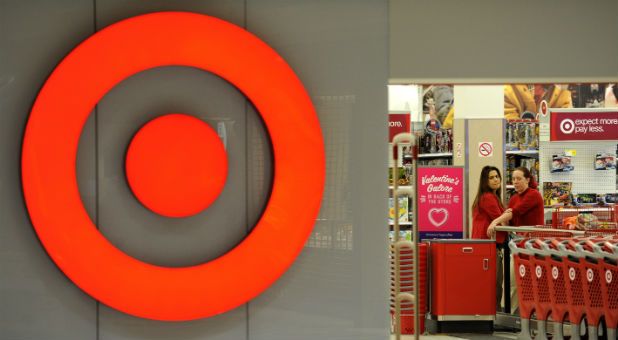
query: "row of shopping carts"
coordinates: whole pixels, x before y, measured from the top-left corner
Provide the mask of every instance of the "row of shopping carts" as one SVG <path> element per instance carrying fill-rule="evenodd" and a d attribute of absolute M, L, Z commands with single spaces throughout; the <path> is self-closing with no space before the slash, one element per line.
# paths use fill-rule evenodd
<path fill-rule="evenodd" d="M 572 237 L 570 232 L 557 230 L 551 231 L 526 232 L 521 239 L 510 241 L 509 247 L 513 256 L 522 330 L 518 338 L 529 339 L 533 337 L 530 327 L 530 318 L 535 314 L 537 322 L 536 339 L 547 339 L 547 321 L 550 317 L 554 323 L 553 339 L 564 340 L 563 325 L 567 321 L 571 327 L 571 339 L 576 340 L 580 338 L 582 320 L 586 320 L 588 327 L 588 340 L 598 339 L 599 327 L 605 321 L 607 339 L 616 340 L 616 331 L 618 320 L 618 236 L 615 229 L 610 229 L 590 231 L 582 237 Z"/>

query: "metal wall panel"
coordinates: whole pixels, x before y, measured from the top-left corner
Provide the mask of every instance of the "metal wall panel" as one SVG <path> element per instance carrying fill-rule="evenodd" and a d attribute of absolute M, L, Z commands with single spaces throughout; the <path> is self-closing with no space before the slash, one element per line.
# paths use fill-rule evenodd
<path fill-rule="evenodd" d="M 77 0 L 47 1 L 10 1 L 2 0 L 0 4 L 0 156 L 2 162 L 0 169 L 0 214 L 2 221 L 0 235 L 0 339 L 26 339 L 94 339 L 96 335 L 96 302 L 68 280 L 49 258 L 35 234 L 27 213 L 21 188 L 20 162 L 21 146 L 25 126 L 31 107 L 42 84 L 59 61 L 78 43 L 94 32 L 92 3 Z M 94 158 L 84 156 L 84 168 L 80 170 L 80 177 L 85 179 L 92 174 Z M 87 207 L 92 211 L 92 200 L 85 198 Z M 93 140 L 83 139 L 83 143 L 93 145 Z"/>
<path fill-rule="evenodd" d="M 429 83 L 498 83 L 523 82 L 530 83 L 553 82 L 559 83 L 574 82 L 615 82 L 618 72 L 618 3 L 614 0 L 584 1 L 579 0 L 517 1 L 470 0 L 390 0 L 390 77 L 392 82 Z"/>
<path fill-rule="evenodd" d="M 97 126 L 99 205 L 99 227 L 103 235 L 121 250 L 140 260 L 157 265 L 176 267 L 195 265 L 209 261 L 225 253 L 244 239 L 248 232 L 247 192 L 247 141 L 246 137 L 247 121 L 246 98 L 234 86 L 210 72 L 182 66 L 169 66 L 147 70 L 130 77 L 108 92 L 97 107 Z M 124 158 L 131 139 L 140 127 L 152 119 L 168 113 L 181 113 L 200 118 L 217 132 L 218 124 L 224 124 L 227 135 L 228 172 L 225 187 L 215 202 L 202 212 L 185 218 L 170 218 L 159 215 L 146 208 L 135 198 L 125 179 Z M 246 337 L 246 307 L 242 306 L 232 311 L 214 317 L 186 322 L 160 322 L 134 317 L 101 305 L 99 317 L 99 333 L 101 339 L 179 338 L 210 339 L 241 339 Z M 115 1 L 97 1 L 97 28 L 101 29 L 110 24 L 132 16 L 159 11 L 188 11 L 215 16 L 244 27 L 244 1 L 218 3 L 190 1 L 171 2 Z"/>
<path fill-rule="evenodd" d="M 323 129 L 326 151 L 326 187 L 319 219 L 304 250 L 286 273 L 265 292 L 249 303 L 249 339 L 296 339 L 385 338 L 388 326 L 386 246 L 387 150 L 387 98 L 386 78 L 388 65 L 384 53 L 387 48 L 387 5 L 385 1 L 249 1 L 247 9 L 247 28 L 270 45 L 284 57 L 303 82 L 313 101 Z M 302 157 L 303 141 L 299 141 L 299 157 Z M 302 205 L 303 198 L 299 196 L 297 204 Z"/>

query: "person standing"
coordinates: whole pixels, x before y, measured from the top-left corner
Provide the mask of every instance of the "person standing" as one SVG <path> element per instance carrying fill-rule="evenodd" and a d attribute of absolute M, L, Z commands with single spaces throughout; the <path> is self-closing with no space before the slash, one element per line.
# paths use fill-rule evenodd
<path fill-rule="evenodd" d="M 537 188 L 539 186 L 527 167 L 519 167 L 514 170 L 512 175 L 513 183 L 516 193 L 510 198 L 507 209 L 498 217 L 492 221 L 487 229 L 487 236 L 492 237 L 495 233 L 495 227 L 499 225 L 522 226 L 535 226 L 544 224 L 544 205 L 542 197 Z M 515 280 L 510 280 L 510 291 L 511 311 L 514 311 L 517 306 L 518 301 L 517 296 L 517 290 L 515 284 Z M 513 261 L 511 260 L 509 265 L 510 269 L 510 277 L 514 279 L 514 274 Z M 505 238 L 503 245 L 507 247 L 508 238 Z"/>
<path fill-rule="evenodd" d="M 487 237 L 493 236 L 496 226 L 500 224 L 507 224 L 513 226 L 535 226 L 544 224 L 544 206 L 543 199 L 540 193 L 537 189 L 538 185 L 528 168 L 524 167 L 518 167 L 513 172 L 513 184 L 516 192 L 509 201 L 507 210 L 501 215 L 491 222 L 487 230 Z"/>
<path fill-rule="evenodd" d="M 505 210 L 502 201 L 500 197 L 501 179 L 500 171 L 495 166 L 485 166 L 482 170 L 480 176 L 478 191 L 472 206 L 473 221 L 472 238 L 477 239 L 489 239 L 487 230 L 491 222 L 500 216 Z M 504 235 L 500 235 L 501 239 L 496 241 L 500 242 L 504 241 Z"/>
<path fill-rule="evenodd" d="M 472 206 L 473 221 L 472 236 L 473 239 L 489 239 L 487 230 L 491 222 L 502 214 L 505 210 L 502 200 L 500 196 L 502 179 L 499 169 L 493 166 L 485 166 L 481 171 L 478 190 Z M 500 231 L 497 240 L 496 263 L 496 309 L 500 310 L 501 305 L 503 278 L 503 256 L 502 249 L 504 249 L 506 237 L 506 233 Z"/>

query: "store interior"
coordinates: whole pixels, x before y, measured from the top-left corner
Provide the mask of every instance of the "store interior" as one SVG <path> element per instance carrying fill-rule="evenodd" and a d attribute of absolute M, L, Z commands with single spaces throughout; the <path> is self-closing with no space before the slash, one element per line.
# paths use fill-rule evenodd
<path fill-rule="evenodd" d="M 589 338 L 616 339 L 617 289 L 616 283 L 617 233 L 618 174 L 616 163 L 618 148 L 618 85 L 614 83 L 537 84 L 533 83 L 474 85 L 392 83 L 389 87 L 389 235 L 391 260 L 401 271 L 391 268 L 391 333 L 393 338 L 416 336 L 414 329 L 420 326 L 422 336 L 469 334 L 491 338 Z M 514 185 L 514 174 L 520 166 L 527 168 L 536 181 L 543 201 L 543 224 L 532 225 L 510 232 L 507 249 L 497 248 L 495 239 L 483 240 L 473 239 L 473 203 L 480 188 L 479 175 L 486 165 L 499 169 L 500 185 L 497 195 L 505 206 L 518 192 Z M 414 301 L 397 300 L 398 294 L 415 291 L 413 277 L 420 277 L 418 293 L 419 309 L 414 310 Z M 466 254 L 457 253 L 460 249 L 478 254 L 476 261 L 485 261 L 484 268 L 467 270 Z M 579 294 L 582 298 L 579 305 L 563 296 L 563 301 L 555 301 L 559 282 L 562 288 L 562 295 Z M 567 279 L 575 266 L 576 261 L 586 279 Z M 422 242 L 419 246 L 401 243 L 416 239 Z M 502 286 L 492 286 L 503 275 Z M 418 273 L 413 271 L 415 260 L 419 263 Z M 463 287 L 448 282 L 468 282 Z M 414 324 L 415 312 L 419 314 L 419 324 Z M 457 288 L 457 294 L 447 294 Z"/>

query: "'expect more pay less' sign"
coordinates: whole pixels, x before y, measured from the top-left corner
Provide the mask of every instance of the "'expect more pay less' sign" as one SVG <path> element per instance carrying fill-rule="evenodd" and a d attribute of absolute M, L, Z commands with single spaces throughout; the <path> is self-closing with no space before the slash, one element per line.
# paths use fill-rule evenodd
<path fill-rule="evenodd" d="M 618 140 L 618 111 L 590 112 L 551 112 L 551 141 L 584 140 Z"/>

